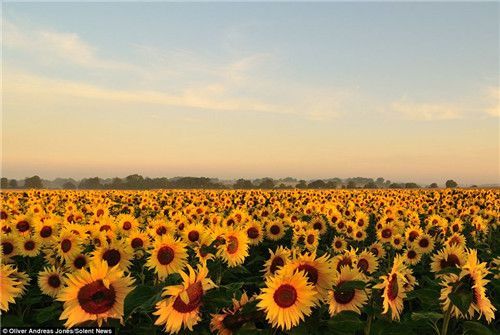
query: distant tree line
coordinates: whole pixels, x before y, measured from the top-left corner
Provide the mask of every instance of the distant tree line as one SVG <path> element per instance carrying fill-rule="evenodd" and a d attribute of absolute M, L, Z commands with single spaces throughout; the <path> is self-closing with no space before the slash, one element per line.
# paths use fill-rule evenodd
<path fill-rule="evenodd" d="M 23 182 L 13 179 L 1 178 L 1 189 L 31 189 L 50 188 L 73 189 L 104 189 L 127 190 L 168 189 L 289 189 L 383 189 L 389 188 L 398 189 L 438 188 L 438 183 L 433 183 L 427 186 L 421 186 L 414 182 L 398 183 L 392 182 L 381 177 L 376 179 L 361 177 L 348 178 L 343 180 L 339 178 L 321 179 L 306 181 L 289 177 L 281 179 L 265 178 L 251 180 L 247 179 L 239 179 L 233 182 L 229 181 L 223 182 L 215 178 L 199 177 L 180 177 L 170 178 L 162 177 L 154 178 L 144 177 L 138 174 L 134 174 L 123 178 L 118 177 L 107 179 L 97 177 L 85 178 L 79 181 L 59 178 L 53 181 L 43 180 L 38 176 L 26 177 Z M 459 186 L 454 180 L 447 180 L 444 185 L 448 188 L 454 188 Z"/>

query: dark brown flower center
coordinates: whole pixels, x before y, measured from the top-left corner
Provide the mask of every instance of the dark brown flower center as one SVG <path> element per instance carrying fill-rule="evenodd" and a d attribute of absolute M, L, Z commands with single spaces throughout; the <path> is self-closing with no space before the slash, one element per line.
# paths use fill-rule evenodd
<path fill-rule="evenodd" d="M 2 251 L 5 256 L 10 255 L 12 253 L 14 249 L 14 245 L 10 242 L 3 242 L 1 243 L 2 247 Z"/>
<path fill-rule="evenodd" d="M 397 274 L 393 274 L 392 275 L 389 281 L 387 289 L 387 295 L 389 299 L 391 301 L 397 298 L 399 289 L 398 284 Z"/>
<path fill-rule="evenodd" d="M 19 221 L 16 225 L 17 230 L 20 232 L 25 232 L 30 229 L 30 224 L 25 220 L 21 220 L 23 221 Z"/>
<path fill-rule="evenodd" d="M 341 241 L 336 241 L 335 243 L 335 247 L 338 249 L 340 249 L 342 246 L 343 245 Z"/>
<path fill-rule="evenodd" d="M 383 229 L 381 234 L 383 238 L 385 238 L 386 239 L 391 237 L 392 235 L 392 230 L 388 228 L 384 229 Z"/>
<path fill-rule="evenodd" d="M 283 284 L 275 291 L 273 297 L 275 302 L 279 307 L 283 308 L 287 308 L 295 304 L 297 300 L 297 293 L 296 289 L 292 286 L 288 284 Z"/>
<path fill-rule="evenodd" d="M 239 247 L 239 243 L 238 239 L 234 236 L 230 236 L 228 239 L 227 244 L 227 251 L 229 254 L 233 254 L 237 252 Z"/>
<path fill-rule="evenodd" d="M 308 264 L 303 264 L 299 266 L 298 266 L 297 270 L 300 271 L 304 271 L 308 280 L 308 282 L 314 285 L 316 285 L 319 276 L 318 271 L 316 268 Z"/>
<path fill-rule="evenodd" d="M 355 295 L 355 290 L 353 289 L 345 289 L 345 290 L 341 288 L 343 283 L 342 282 L 337 285 L 339 289 L 335 290 L 334 293 L 334 297 L 336 302 L 344 305 L 349 303 L 354 299 Z"/>
<path fill-rule="evenodd" d="M 189 313 L 193 311 L 198 308 L 201 303 L 203 295 L 203 290 L 202 283 L 198 281 L 187 288 L 186 291 L 189 301 L 187 304 L 178 296 L 173 303 L 173 307 L 177 312 L 182 313 Z"/>
<path fill-rule="evenodd" d="M 428 247 L 430 243 L 428 239 L 427 238 L 423 238 L 418 242 L 420 247 L 422 248 L 426 248 Z"/>
<path fill-rule="evenodd" d="M 56 274 L 52 274 L 48 279 L 48 284 L 53 288 L 59 288 L 61 284 L 61 282 L 59 276 Z"/>
<path fill-rule="evenodd" d="M 200 236 L 199 232 L 195 230 L 188 232 L 188 237 L 189 241 L 194 242 L 198 241 L 198 240 Z"/>
<path fill-rule="evenodd" d="M 278 268 L 283 266 L 284 264 L 285 263 L 283 258 L 279 256 L 275 256 L 272 261 L 271 264 L 270 269 L 270 273 L 273 274 L 278 270 Z"/>
<path fill-rule="evenodd" d="M 174 259 L 175 257 L 175 253 L 173 249 L 169 246 L 162 246 L 158 251 L 157 258 L 159 263 L 163 265 L 167 265 L 171 263 Z"/>
<path fill-rule="evenodd" d="M 357 264 L 358 270 L 359 268 L 362 272 L 367 273 L 367 271 L 369 267 L 369 263 L 367 259 L 362 258 L 362 259 L 359 260 Z"/>
<path fill-rule="evenodd" d="M 30 240 L 24 243 L 24 246 L 25 250 L 31 251 L 35 249 L 35 245 L 34 241 Z"/>
<path fill-rule="evenodd" d="M 279 226 L 277 225 L 273 225 L 270 227 L 270 231 L 273 235 L 277 235 L 279 234 L 281 230 Z"/>
<path fill-rule="evenodd" d="M 417 253 L 413 250 L 409 250 L 407 254 L 408 259 L 415 259 L 417 257 Z"/>
<path fill-rule="evenodd" d="M 120 264 L 119 263 L 121 259 L 121 255 L 119 251 L 115 249 L 108 249 L 110 250 L 106 250 L 103 255 L 103 259 L 108 263 L 108 265 L 112 267 L 118 264 Z"/>
<path fill-rule="evenodd" d="M 343 257 L 338 263 L 336 268 L 338 272 L 340 272 L 342 267 L 345 266 L 352 266 L 352 261 L 350 257 Z"/>
<path fill-rule="evenodd" d="M 130 230 L 132 226 L 131 222 L 129 222 L 127 221 L 123 223 L 123 226 L 122 226 L 124 230 Z"/>
<path fill-rule="evenodd" d="M 85 257 L 80 255 L 81 256 L 78 256 L 74 259 L 73 264 L 76 267 L 74 268 L 80 269 L 84 267 L 87 263 L 86 259 Z"/>
<path fill-rule="evenodd" d="M 51 236 L 52 234 L 52 228 L 49 226 L 44 226 L 40 231 L 40 236 L 43 238 L 47 238 Z"/>
<path fill-rule="evenodd" d="M 259 233 L 258 229 L 254 227 L 250 227 L 247 231 L 247 236 L 252 239 L 255 239 L 259 237 Z"/>
<path fill-rule="evenodd" d="M 447 258 L 440 261 L 440 265 L 441 269 L 444 269 L 448 267 L 457 267 L 455 266 L 460 264 L 460 262 L 458 256 L 454 254 L 449 254 Z"/>
<path fill-rule="evenodd" d="M 112 285 L 109 285 L 109 289 L 104 285 L 103 281 L 99 279 L 99 280 L 90 283 L 80 288 L 77 296 L 80 307 L 85 311 L 90 314 L 99 314 L 104 313 L 111 309 L 115 305 L 116 294 L 114 289 Z"/>
<path fill-rule="evenodd" d="M 419 233 L 415 231 L 411 231 L 408 236 L 409 241 L 412 242 L 417 238 L 418 238 L 419 234 Z"/>
<path fill-rule="evenodd" d="M 138 237 L 137 237 L 133 239 L 132 238 L 131 244 L 132 248 L 136 249 L 137 248 L 143 247 L 144 244 L 142 239 Z"/>
<path fill-rule="evenodd" d="M 315 241 L 315 236 L 311 234 L 312 235 L 308 235 L 306 241 L 307 239 L 307 243 L 309 244 L 313 244 Z"/>
<path fill-rule="evenodd" d="M 67 239 L 64 239 L 61 243 L 61 250 L 65 253 L 66 253 L 71 249 L 72 245 L 72 244 L 71 240 Z"/>

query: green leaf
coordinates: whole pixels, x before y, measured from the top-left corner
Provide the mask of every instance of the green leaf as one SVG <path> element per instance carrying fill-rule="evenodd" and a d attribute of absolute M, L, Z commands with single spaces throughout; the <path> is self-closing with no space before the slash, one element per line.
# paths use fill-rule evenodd
<path fill-rule="evenodd" d="M 412 320 L 416 321 L 425 320 L 436 321 L 442 318 L 443 318 L 443 314 L 434 312 L 413 312 L 411 316 Z"/>
<path fill-rule="evenodd" d="M 364 322 L 360 320 L 358 315 L 354 313 L 346 312 L 342 312 L 332 317 L 328 322 L 328 327 L 330 331 L 334 334 L 341 334 L 354 333 L 363 329 L 364 327 Z"/>
<path fill-rule="evenodd" d="M 459 291 L 450 293 L 448 296 L 451 301 L 455 307 L 456 306 L 462 313 L 462 314 L 466 314 L 472 302 L 473 296 L 472 297 L 472 292 L 468 291 L 460 290 Z"/>
<path fill-rule="evenodd" d="M 38 324 L 41 324 L 54 319 L 58 319 L 62 311 L 61 307 L 61 303 L 56 302 L 51 305 L 47 307 L 35 310 L 35 319 Z"/>
<path fill-rule="evenodd" d="M 482 324 L 478 322 L 472 321 L 465 321 L 463 324 L 464 333 L 466 334 L 479 335 L 491 335 L 493 334 L 491 330 Z"/>
<path fill-rule="evenodd" d="M 154 287 L 147 285 L 139 285 L 131 292 L 126 296 L 124 304 L 124 314 L 126 318 L 136 309 L 142 309 L 146 311 L 150 309 L 156 303 L 155 298 L 159 293 Z"/>
<path fill-rule="evenodd" d="M 459 275 L 461 271 L 461 269 L 457 267 L 446 267 L 446 268 L 436 273 L 438 275 L 450 274 L 454 274 Z"/>
<path fill-rule="evenodd" d="M 348 282 L 344 282 L 339 286 L 334 286 L 334 289 L 338 291 L 347 290 L 351 290 L 355 289 L 362 290 L 366 287 L 366 283 L 363 281 L 346 281 Z"/>
<path fill-rule="evenodd" d="M 15 315 L 8 315 L 2 314 L 1 319 L 3 328 L 4 327 L 20 327 L 25 326 L 25 324 L 21 318 Z"/>

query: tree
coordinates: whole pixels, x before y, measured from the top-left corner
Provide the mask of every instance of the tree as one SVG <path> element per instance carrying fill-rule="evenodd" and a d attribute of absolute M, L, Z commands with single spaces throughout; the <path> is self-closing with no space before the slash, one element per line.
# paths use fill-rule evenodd
<path fill-rule="evenodd" d="M 405 188 L 410 189 L 420 188 L 418 187 L 420 186 L 415 183 L 411 182 L 410 182 L 405 184 Z"/>
<path fill-rule="evenodd" d="M 92 178 L 84 179 L 80 182 L 79 187 L 79 189 L 102 189 L 103 186 L 100 181 L 99 177 L 94 177 Z"/>
<path fill-rule="evenodd" d="M 326 188 L 329 189 L 336 189 L 338 187 L 338 183 L 334 181 L 330 180 L 326 183 Z"/>
<path fill-rule="evenodd" d="M 429 188 L 438 188 L 438 187 L 437 183 L 431 183 L 429 186 Z"/>
<path fill-rule="evenodd" d="M 260 182 L 259 187 L 259 188 L 268 189 L 273 189 L 274 187 L 274 183 L 273 179 L 269 178 L 265 178 Z"/>
<path fill-rule="evenodd" d="M 3 177 L 1 179 L 0 187 L 1 189 L 5 189 L 8 188 L 9 185 L 8 180 L 7 178 Z"/>
<path fill-rule="evenodd" d="M 69 181 L 67 182 L 66 182 L 62 185 L 62 189 L 70 189 L 68 190 L 76 189 L 76 185 L 73 183 Z"/>
<path fill-rule="evenodd" d="M 310 182 L 307 187 L 313 189 L 322 189 L 326 188 L 326 183 L 322 180 L 317 180 Z"/>
<path fill-rule="evenodd" d="M 307 185 L 305 180 L 300 180 L 298 184 L 297 183 L 295 187 L 299 189 L 304 189 L 308 186 Z"/>
<path fill-rule="evenodd" d="M 348 182 L 346 186 L 347 189 L 355 189 L 356 187 L 356 183 L 352 180 L 348 181 Z"/>
<path fill-rule="evenodd" d="M 447 180 L 445 184 L 447 188 L 455 188 L 459 185 L 453 180 Z"/>
<path fill-rule="evenodd" d="M 377 189 L 378 187 L 376 183 L 372 181 L 372 182 L 367 183 L 364 187 L 366 189 Z"/>
<path fill-rule="evenodd" d="M 14 188 L 14 189 L 18 188 L 18 184 L 17 180 L 13 179 L 12 178 L 9 182 L 9 188 Z"/>
<path fill-rule="evenodd" d="M 254 188 L 254 186 L 251 180 L 242 179 L 238 179 L 233 186 L 234 189 L 249 189 Z"/>
<path fill-rule="evenodd" d="M 43 186 L 41 178 L 39 176 L 35 175 L 35 176 L 27 178 L 25 178 L 24 187 L 30 189 L 36 189 L 43 188 Z"/>

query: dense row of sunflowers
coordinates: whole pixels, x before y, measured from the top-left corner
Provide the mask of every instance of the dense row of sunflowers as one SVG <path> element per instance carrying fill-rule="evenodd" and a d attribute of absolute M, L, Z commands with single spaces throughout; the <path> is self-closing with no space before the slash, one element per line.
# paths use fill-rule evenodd
<path fill-rule="evenodd" d="M 418 331 L 422 333 L 488 332 L 495 330 L 495 314 L 498 297 L 500 259 L 498 251 L 500 194 L 497 190 L 273 191 L 256 191 L 35 191 L 2 193 L 2 205 L 0 209 L 1 245 L 0 305 L 3 325 L 72 326 L 103 325 L 117 327 L 121 333 L 185 332 L 230 334 L 235 333 L 352 333 L 379 334 Z"/>

